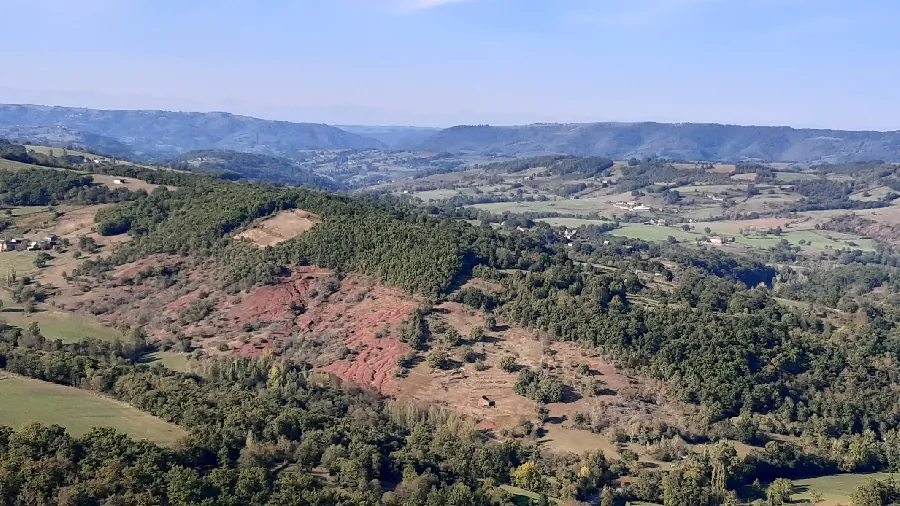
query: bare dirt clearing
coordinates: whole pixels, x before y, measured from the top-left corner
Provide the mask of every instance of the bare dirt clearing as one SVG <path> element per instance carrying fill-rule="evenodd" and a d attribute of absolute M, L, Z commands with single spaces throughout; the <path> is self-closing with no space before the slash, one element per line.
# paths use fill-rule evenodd
<path fill-rule="evenodd" d="M 259 222 L 255 226 L 236 235 L 236 237 L 249 240 L 261 247 L 271 246 L 298 236 L 310 230 L 313 226 L 321 221 L 318 216 L 303 210 L 280 211 L 274 216 Z"/>
<path fill-rule="evenodd" d="M 474 351 L 484 357 L 485 369 L 479 371 L 474 364 L 464 364 L 452 370 L 435 370 L 423 363 L 411 370 L 407 378 L 399 380 L 395 395 L 399 398 L 442 405 L 475 418 L 483 429 L 495 432 L 515 427 L 523 420 L 535 417 L 537 403 L 516 393 L 514 387 L 519 374 L 502 370 L 500 360 L 506 356 L 513 356 L 519 366 L 542 369 L 561 379 L 569 386 L 562 402 L 547 405 L 554 423 L 549 423 L 545 443 L 553 448 L 565 449 L 571 446 L 572 438 L 580 435 L 580 450 L 599 449 L 609 451 L 612 446 L 607 437 L 571 428 L 571 421 L 575 413 L 603 412 L 612 424 L 671 419 L 675 416 L 665 408 L 640 399 L 647 385 L 625 375 L 600 357 L 590 355 L 576 344 L 543 340 L 523 328 L 499 322 L 498 331 L 488 333 L 481 342 L 473 344 Z M 445 303 L 436 307 L 436 313 L 464 336 L 473 328 L 482 324 L 482 317 L 455 303 Z M 605 383 L 606 394 L 594 396 L 581 396 L 575 387 L 584 382 L 600 379 Z M 495 403 L 493 407 L 484 407 L 479 402 L 483 395 Z M 588 376 L 578 370 L 580 365 L 587 365 L 590 371 Z"/>

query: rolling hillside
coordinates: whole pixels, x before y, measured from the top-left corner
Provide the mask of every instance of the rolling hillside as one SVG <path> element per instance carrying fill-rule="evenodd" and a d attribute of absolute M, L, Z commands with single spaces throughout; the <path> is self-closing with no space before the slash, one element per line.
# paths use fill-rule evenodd
<path fill-rule="evenodd" d="M 147 159 L 160 159 L 199 149 L 218 149 L 258 153 L 276 156 L 291 156 L 305 149 L 368 149 L 386 147 L 381 142 L 322 124 L 271 121 L 225 113 L 192 113 L 157 111 L 102 110 L 26 105 L 0 105 L 0 127 L 62 127 L 71 131 L 100 136 L 118 141 L 129 146 L 136 157 Z"/>
<path fill-rule="evenodd" d="M 171 163 L 179 169 L 200 172 L 214 172 L 227 173 L 237 178 L 243 178 L 272 181 L 291 184 L 310 185 L 333 190 L 337 189 L 339 185 L 331 179 L 316 174 L 287 159 L 260 154 L 238 152 L 223 150 L 197 150 L 185 153 L 173 159 Z"/>
<path fill-rule="evenodd" d="M 619 159 L 644 156 L 694 160 L 746 160 L 816 162 L 820 161 L 837 162 L 871 160 L 900 161 L 900 132 L 877 132 L 795 129 L 788 127 L 739 126 L 714 124 L 608 123 L 586 124 L 542 124 L 506 127 L 480 126 L 459 126 L 446 129 L 415 145 L 419 149 L 436 152 L 442 151 L 521 156 L 556 153 L 586 156 L 604 156 Z"/>

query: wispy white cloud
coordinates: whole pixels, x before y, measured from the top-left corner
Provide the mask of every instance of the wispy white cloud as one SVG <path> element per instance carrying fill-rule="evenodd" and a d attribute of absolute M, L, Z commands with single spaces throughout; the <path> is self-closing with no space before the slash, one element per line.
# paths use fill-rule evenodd
<path fill-rule="evenodd" d="M 393 3 L 395 8 L 399 11 L 408 13 L 441 7 L 446 5 L 467 2 L 472 2 L 477 0 L 395 0 Z"/>

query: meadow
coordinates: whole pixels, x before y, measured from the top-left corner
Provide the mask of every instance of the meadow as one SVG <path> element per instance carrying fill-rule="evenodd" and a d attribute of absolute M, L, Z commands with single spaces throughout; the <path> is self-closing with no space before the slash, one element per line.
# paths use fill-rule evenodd
<path fill-rule="evenodd" d="M 795 494 L 793 498 L 794 502 L 799 502 L 805 500 L 812 501 L 812 492 L 816 491 L 822 495 L 823 502 L 818 503 L 822 506 L 833 506 L 849 504 L 852 495 L 856 489 L 872 479 L 887 479 L 892 475 L 884 473 L 876 473 L 874 474 L 848 474 L 834 475 L 795 481 L 793 482 Z"/>
<path fill-rule="evenodd" d="M 671 236 L 680 241 L 692 241 L 703 236 L 695 232 L 686 232 L 680 228 L 640 224 L 622 224 L 621 227 L 610 232 L 611 235 L 622 236 L 650 241 L 666 241 Z"/>
<path fill-rule="evenodd" d="M 472 207 L 499 214 L 506 212 L 518 213 L 541 212 L 553 212 L 577 214 L 598 213 L 611 213 L 616 210 L 610 203 L 611 196 L 603 196 L 578 199 L 566 199 L 542 201 L 504 202 L 477 204 Z"/>
<path fill-rule="evenodd" d="M 189 354 L 166 351 L 160 351 L 146 355 L 143 359 L 144 363 L 150 365 L 159 364 L 170 370 L 180 372 L 191 372 L 191 365 L 189 359 Z"/>
<path fill-rule="evenodd" d="M 0 252 L 0 275 L 5 280 L 7 275 L 14 272 L 17 276 L 28 275 L 37 270 L 34 262 L 38 252 L 32 251 L 11 251 L 7 252 Z"/>
<path fill-rule="evenodd" d="M 47 305 L 38 305 L 36 311 L 31 313 L 25 313 L 20 305 L 10 304 L 7 298 L 0 316 L 0 320 L 10 325 L 25 329 L 34 323 L 38 324 L 42 335 L 50 339 L 59 339 L 65 342 L 77 342 L 89 338 L 93 338 L 108 341 L 113 341 L 121 337 L 122 333 L 115 329 L 104 326 L 89 316 L 85 316 L 70 312 L 57 310 Z"/>
<path fill-rule="evenodd" d="M 814 180 L 819 177 L 815 174 L 808 173 L 788 172 L 774 172 L 775 176 L 778 181 L 788 183 L 797 181 L 810 180 Z"/>
<path fill-rule="evenodd" d="M 35 422 L 61 425 L 74 434 L 81 435 L 87 433 L 94 427 L 109 427 L 128 434 L 137 439 L 147 439 L 169 446 L 187 434 L 182 429 L 122 403 L 78 389 L 0 373 L 0 397 L 4 404 L 4 409 L 0 411 L 0 424 L 16 427 Z"/>

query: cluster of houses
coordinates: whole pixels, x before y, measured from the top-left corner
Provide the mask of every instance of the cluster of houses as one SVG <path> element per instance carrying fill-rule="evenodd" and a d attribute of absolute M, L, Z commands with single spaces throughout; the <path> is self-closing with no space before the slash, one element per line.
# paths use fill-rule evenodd
<path fill-rule="evenodd" d="M 735 236 L 713 236 L 709 238 L 709 243 L 717 245 L 721 245 L 729 243 L 735 243 Z"/>
<path fill-rule="evenodd" d="M 17 251 L 28 251 L 49 250 L 54 248 L 58 242 L 58 238 L 55 234 L 50 236 L 44 237 L 38 241 L 28 240 L 29 239 L 16 238 L 4 240 L 0 240 L 0 252 Z"/>
<path fill-rule="evenodd" d="M 635 201 L 627 202 L 614 202 L 614 206 L 619 209 L 626 211 L 648 211 L 652 210 L 652 208 L 644 204 Z"/>

